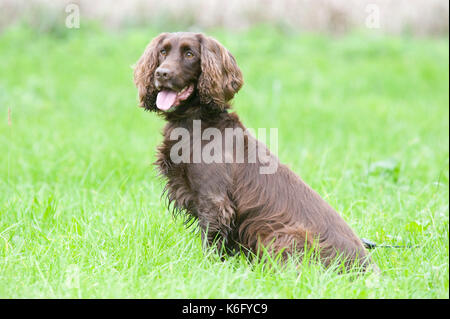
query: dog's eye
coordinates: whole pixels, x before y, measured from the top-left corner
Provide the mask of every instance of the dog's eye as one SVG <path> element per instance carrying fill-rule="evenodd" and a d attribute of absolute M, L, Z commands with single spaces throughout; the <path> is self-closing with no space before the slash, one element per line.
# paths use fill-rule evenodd
<path fill-rule="evenodd" d="M 160 50 L 160 53 L 162 56 L 166 56 L 167 55 L 167 51 L 165 49 L 161 49 L 163 50 Z"/>
<path fill-rule="evenodd" d="M 187 58 L 191 58 L 195 56 L 194 55 L 192 51 L 189 50 L 185 52 L 185 55 Z"/>

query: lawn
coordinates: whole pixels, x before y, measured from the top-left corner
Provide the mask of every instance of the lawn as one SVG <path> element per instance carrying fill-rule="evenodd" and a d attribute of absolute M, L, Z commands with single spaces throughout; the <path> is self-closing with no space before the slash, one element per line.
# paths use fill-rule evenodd
<path fill-rule="evenodd" d="M 152 165 L 164 122 L 155 115 L 137 107 L 137 94 L 132 77 L 132 68 L 147 44 L 159 32 L 149 29 L 130 29 L 118 32 L 104 31 L 96 27 L 38 33 L 25 27 L 12 27 L 0 35 L 0 298 L 449 298 L 449 39 L 376 36 L 357 32 L 341 37 L 283 32 L 272 28 L 260 27 L 236 33 L 219 30 L 209 32 L 234 54 L 243 72 L 245 84 L 232 103 L 244 124 L 252 128 L 278 128 L 278 156 L 338 210 L 359 236 L 382 244 L 415 245 L 408 249 L 377 248 L 372 256 L 381 269 L 381 276 L 340 274 L 313 263 L 297 266 L 292 260 L 284 266 L 267 267 L 264 263 L 251 263 L 239 255 L 222 261 L 212 252 L 203 253 L 199 233 L 184 228 L 182 219 L 173 219 L 160 198 L 163 186 Z"/>

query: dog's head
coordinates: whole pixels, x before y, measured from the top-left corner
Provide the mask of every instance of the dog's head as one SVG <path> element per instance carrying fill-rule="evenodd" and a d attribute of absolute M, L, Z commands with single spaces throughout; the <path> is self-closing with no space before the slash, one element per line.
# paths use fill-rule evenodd
<path fill-rule="evenodd" d="M 201 104 L 214 105 L 222 109 L 226 107 L 226 104 L 242 86 L 243 82 L 242 74 L 233 56 L 218 42 L 212 38 L 198 33 L 162 33 L 151 41 L 138 61 L 134 70 L 134 80 L 138 90 L 140 106 L 150 110 L 155 110 L 167 111 L 175 109 L 180 105 L 188 103 L 193 96 L 198 96 Z"/>

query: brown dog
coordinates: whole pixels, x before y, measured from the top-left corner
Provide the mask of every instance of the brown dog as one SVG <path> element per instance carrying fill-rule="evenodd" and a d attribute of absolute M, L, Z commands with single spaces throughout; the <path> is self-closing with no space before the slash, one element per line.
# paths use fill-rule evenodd
<path fill-rule="evenodd" d="M 151 41 L 135 67 L 134 78 L 138 91 L 141 107 L 157 112 L 168 121 L 163 132 L 164 140 L 158 149 L 158 158 L 156 162 L 162 175 L 167 178 L 166 195 L 176 211 L 185 211 L 190 219 L 197 219 L 202 232 L 202 241 L 230 254 L 241 250 L 259 255 L 263 247 L 273 253 L 281 253 L 285 258 L 295 250 L 301 252 L 306 247 L 317 247 L 321 260 L 327 265 L 339 255 L 345 258 L 345 265 L 349 267 L 356 262 L 365 268 L 371 261 L 360 240 L 337 212 L 285 165 L 279 163 L 278 158 L 269 152 L 265 145 L 248 133 L 236 114 L 227 111 L 230 107 L 228 103 L 243 84 L 242 74 L 233 56 L 217 41 L 202 34 L 192 33 L 163 33 Z M 227 129 L 231 129 L 235 132 L 244 131 L 242 142 L 245 162 L 237 156 L 239 147 L 225 148 Z M 220 154 L 213 161 L 198 157 L 198 152 L 205 154 L 206 148 Z M 273 173 L 262 174 L 261 169 L 275 163 L 277 168 Z M 256 148 L 266 156 L 251 162 L 249 158 L 256 158 Z M 182 132 L 188 132 L 189 138 L 183 141 Z M 178 160 L 181 149 L 183 161 Z M 196 125 L 201 135 L 195 133 Z M 232 137 L 238 139 L 239 133 Z"/>

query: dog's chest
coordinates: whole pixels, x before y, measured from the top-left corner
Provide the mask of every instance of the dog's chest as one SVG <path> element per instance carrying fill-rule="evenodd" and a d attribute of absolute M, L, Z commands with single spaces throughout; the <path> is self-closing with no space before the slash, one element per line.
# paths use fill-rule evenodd
<path fill-rule="evenodd" d="M 183 125 L 176 125 L 168 123 L 163 131 L 164 139 L 158 149 L 158 158 L 157 163 L 162 174 L 168 178 L 184 176 L 187 177 L 190 175 L 199 173 L 198 170 L 207 170 L 211 166 L 216 168 L 217 164 L 223 163 L 226 156 L 230 157 L 226 149 L 224 149 L 224 136 L 223 131 L 213 127 L 202 127 L 202 125 L 195 123 L 201 121 L 194 121 Z"/>
<path fill-rule="evenodd" d="M 165 177 L 167 183 L 165 188 L 170 202 L 174 201 L 179 208 L 187 209 L 192 215 L 196 215 L 196 208 L 200 202 L 206 198 L 216 198 L 220 199 L 226 196 L 226 190 L 231 187 L 232 179 L 231 175 L 230 164 L 223 163 L 219 158 L 210 161 L 208 157 L 211 153 L 210 150 L 214 147 L 217 151 L 221 150 L 222 144 L 221 138 L 209 139 L 202 139 L 205 129 L 194 132 L 192 127 L 186 126 L 174 126 L 167 124 L 163 132 L 164 138 L 163 142 L 158 146 L 157 160 L 155 163 L 158 167 L 160 174 Z M 216 147 L 211 146 L 217 143 Z"/>
<path fill-rule="evenodd" d="M 196 185 L 192 185 L 193 174 L 195 174 L 195 170 L 192 166 L 192 134 L 187 127 L 174 127 L 167 124 L 163 133 L 164 139 L 157 149 L 157 159 L 155 163 L 161 176 L 165 177 L 167 182 L 165 188 L 169 202 L 174 204 L 176 209 L 183 210 L 192 215 L 196 216 L 196 206 L 197 198 Z"/>

